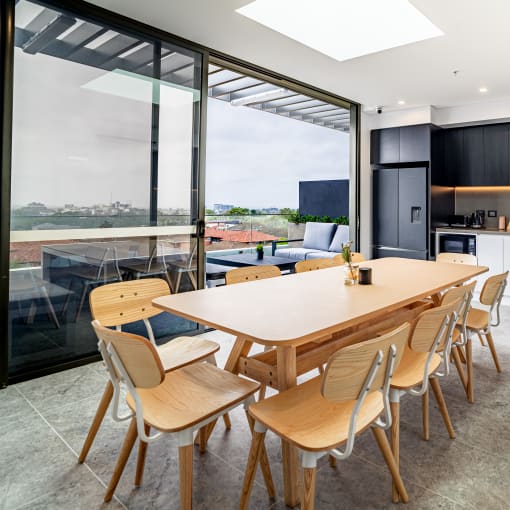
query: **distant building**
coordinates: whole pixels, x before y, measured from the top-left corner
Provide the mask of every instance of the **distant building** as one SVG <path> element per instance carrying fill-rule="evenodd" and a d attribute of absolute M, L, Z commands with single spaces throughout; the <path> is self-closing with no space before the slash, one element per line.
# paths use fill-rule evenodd
<path fill-rule="evenodd" d="M 214 210 L 216 214 L 222 214 L 227 212 L 234 207 L 234 205 L 228 204 L 214 204 L 213 206 L 213 210 Z"/>

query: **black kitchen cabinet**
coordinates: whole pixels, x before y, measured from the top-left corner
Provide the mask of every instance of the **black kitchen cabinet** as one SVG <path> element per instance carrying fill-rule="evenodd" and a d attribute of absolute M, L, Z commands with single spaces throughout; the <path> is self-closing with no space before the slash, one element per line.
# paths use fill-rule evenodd
<path fill-rule="evenodd" d="M 371 156 L 370 160 L 371 164 L 377 164 L 382 165 L 400 163 L 412 163 L 420 161 L 430 161 L 431 155 L 431 124 L 420 125 L 381 129 L 371 131 Z"/>
<path fill-rule="evenodd" d="M 444 131 L 444 143 L 445 165 L 449 186 L 505 186 L 510 185 L 510 124 L 496 124 L 492 125 L 448 129 Z"/>
<path fill-rule="evenodd" d="M 409 163 L 423 161 L 430 161 L 431 157 L 431 126 L 427 124 L 428 125 L 419 125 L 400 127 L 399 130 L 400 140 L 399 163 Z"/>
<path fill-rule="evenodd" d="M 489 185 L 491 178 L 485 175 L 484 144 L 484 131 L 483 127 L 472 127 L 463 129 L 463 154 L 461 171 L 459 177 L 464 186 L 480 186 Z"/>
<path fill-rule="evenodd" d="M 386 128 L 388 129 L 372 130 L 371 133 L 371 156 L 370 160 L 371 164 L 390 164 L 399 161 L 400 141 L 399 128 Z"/>
<path fill-rule="evenodd" d="M 485 180 L 488 185 L 510 185 L 510 130 L 508 124 L 496 124 L 483 127 L 485 170 Z"/>
<path fill-rule="evenodd" d="M 459 185 L 461 178 L 463 162 L 464 146 L 464 129 L 449 129 L 444 131 L 445 170 L 447 185 L 452 186 Z"/>

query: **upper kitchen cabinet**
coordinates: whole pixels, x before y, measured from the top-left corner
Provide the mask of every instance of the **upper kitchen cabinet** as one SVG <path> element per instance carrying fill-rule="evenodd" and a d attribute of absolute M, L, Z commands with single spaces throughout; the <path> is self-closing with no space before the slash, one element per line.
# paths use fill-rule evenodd
<path fill-rule="evenodd" d="M 431 124 L 422 124 L 375 130 L 371 131 L 371 164 L 377 167 L 413 166 L 417 163 L 425 164 L 430 168 L 431 181 L 433 185 L 451 186 L 444 168 L 444 139 L 441 128 Z"/>
<path fill-rule="evenodd" d="M 386 128 L 388 129 L 371 130 L 371 156 L 370 160 L 371 164 L 389 164 L 399 162 L 400 140 L 399 128 Z"/>
<path fill-rule="evenodd" d="M 510 130 L 508 124 L 496 124 L 483 127 L 485 170 L 485 180 L 489 183 L 486 185 L 510 185 Z"/>
<path fill-rule="evenodd" d="M 484 147 L 484 127 L 470 127 L 464 129 L 463 140 L 463 150 L 462 167 L 457 179 L 464 184 L 458 184 L 456 185 L 473 186 L 480 186 L 489 185 L 488 181 L 491 180 L 486 178 L 485 168 Z"/>
<path fill-rule="evenodd" d="M 414 126 L 399 127 L 400 143 L 400 147 L 399 154 L 400 158 L 399 163 L 408 163 L 424 161 L 430 161 L 431 155 L 431 125 L 414 125 Z"/>
<path fill-rule="evenodd" d="M 423 161 L 430 161 L 431 153 L 431 124 L 419 125 L 371 130 L 371 164 L 380 165 L 399 163 L 411 163 Z"/>
<path fill-rule="evenodd" d="M 454 186 L 458 185 L 463 166 L 464 144 L 464 129 L 449 129 L 444 131 L 444 142 L 445 164 L 445 170 L 447 185 Z"/>
<path fill-rule="evenodd" d="M 453 186 L 510 186 L 510 135 L 509 124 L 496 124 L 492 125 L 448 129 L 444 131 L 445 164 L 449 182 Z"/>

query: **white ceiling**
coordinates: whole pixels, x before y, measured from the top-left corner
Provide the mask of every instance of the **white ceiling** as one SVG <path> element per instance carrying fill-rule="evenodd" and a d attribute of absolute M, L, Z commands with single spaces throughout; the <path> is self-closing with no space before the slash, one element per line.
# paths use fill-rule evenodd
<path fill-rule="evenodd" d="M 382 104 L 389 109 L 425 105 L 442 107 L 496 100 L 510 97 L 510 68 L 508 64 L 510 44 L 510 2 L 506 0 L 410 0 L 413 4 L 444 32 L 443 36 L 343 62 L 336 61 L 236 13 L 235 9 L 247 4 L 250 0 L 145 0 L 89 0 L 95 4 L 120 13 L 222 52 L 332 92 L 370 107 Z M 349 19 L 338 19 L 338 30 L 349 23 Z M 490 91 L 483 95 L 477 90 L 484 85 Z M 399 100 L 407 101 L 403 107 L 396 105 Z M 452 75 L 454 70 L 460 71 L 457 76 Z"/>

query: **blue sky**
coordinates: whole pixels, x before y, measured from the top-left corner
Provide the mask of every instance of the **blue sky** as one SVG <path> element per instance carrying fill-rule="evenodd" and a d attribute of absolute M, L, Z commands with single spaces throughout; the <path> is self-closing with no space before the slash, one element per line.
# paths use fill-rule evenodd
<path fill-rule="evenodd" d="M 206 205 L 211 208 L 214 203 L 225 203 L 251 208 L 278 207 L 298 208 L 298 184 L 300 180 L 340 179 L 349 177 L 349 134 L 241 106 L 235 107 L 224 101 L 208 99 L 208 121 L 206 175 Z"/>

